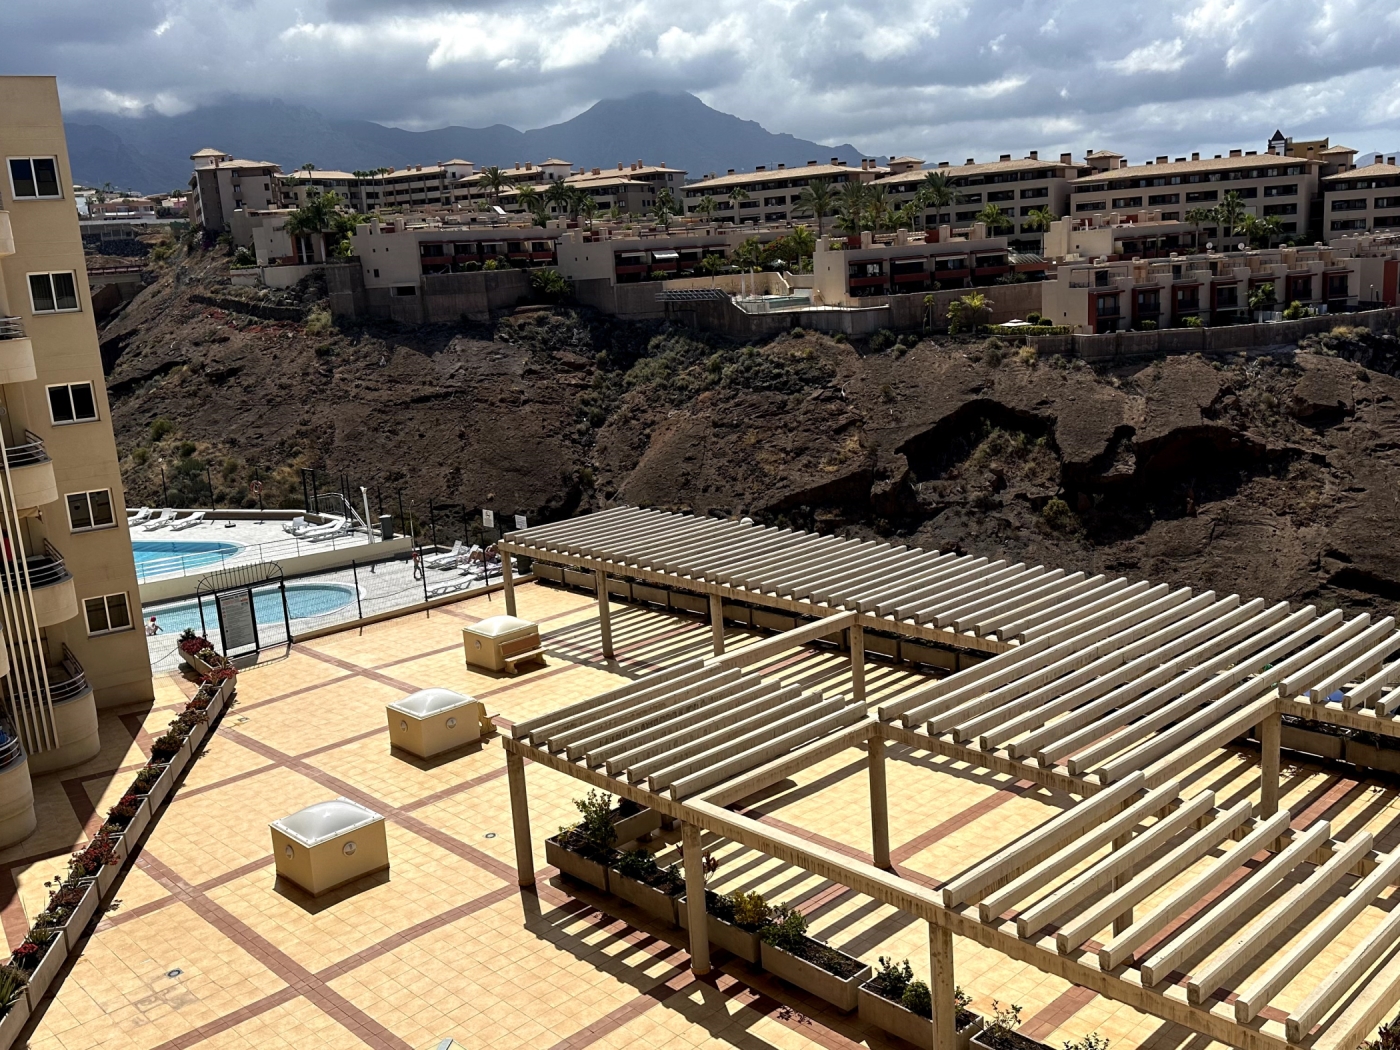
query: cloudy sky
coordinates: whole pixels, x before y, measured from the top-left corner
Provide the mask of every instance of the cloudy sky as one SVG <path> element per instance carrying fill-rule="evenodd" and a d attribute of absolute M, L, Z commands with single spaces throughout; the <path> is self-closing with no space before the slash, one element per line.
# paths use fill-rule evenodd
<path fill-rule="evenodd" d="M 1361 150 L 1394 150 L 1400 143 L 1400 10 L 1394 0 L 980 0 L 707 0 L 703 3 L 559 0 L 12 0 L 0 4 L 0 72 L 57 74 L 66 108 L 174 113 L 232 94 L 281 97 L 342 117 L 362 117 L 407 128 L 504 123 L 527 129 L 566 119 L 598 100 L 652 88 L 691 91 L 717 108 L 820 142 L 851 142 L 870 155 L 911 153 L 932 160 L 1010 152 L 1115 148 L 1135 160 L 1162 153 L 1261 147 L 1276 125 L 1295 137 L 1330 137 Z"/>

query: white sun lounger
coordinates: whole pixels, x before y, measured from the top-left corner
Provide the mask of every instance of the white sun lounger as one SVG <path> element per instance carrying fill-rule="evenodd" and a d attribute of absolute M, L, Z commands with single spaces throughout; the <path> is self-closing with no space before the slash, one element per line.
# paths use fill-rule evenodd
<path fill-rule="evenodd" d="M 308 530 L 298 537 L 313 542 L 333 538 L 344 534 L 349 531 L 349 524 L 347 519 L 343 517 L 333 517 L 329 522 Z"/>
<path fill-rule="evenodd" d="M 443 570 L 447 570 L 455 567 L 458 561 L 463 554 L 463 544 L 461 540 L 457 540 L 449 551 L 427 556 L 422 561 L 428 567 Z"/>
<path fill-rule="evenodd" d="M 151 507 L 143 507 L 138 510 L 128 512 L 128 525 L 134 525 L 143 523 L 149 519 L 154 512 Z"/>
<path fill-rule="evenodd" d="M 177 520 L 171 523 L 170 528 L 174 531 L 181 530 L 195 526 L 205 519 L 206 512 L 202 510 L 193 513 L 185 518 Z"/>
<path fill-rule="evenodd" d="M 163 528 L 169 525 L 174 521 L 176 514 L 175 509 L 167 509 L 162 512 L 160 516 L 144 523 L 142 527 L 144 531 L 151 531 Z"/>
<path fill-rule="evenodd" d="M 283 531 L 294 535 L 298 535 L 309 527 L 304 516 L 299 515 L 287 522 L 283 522 Z"/>

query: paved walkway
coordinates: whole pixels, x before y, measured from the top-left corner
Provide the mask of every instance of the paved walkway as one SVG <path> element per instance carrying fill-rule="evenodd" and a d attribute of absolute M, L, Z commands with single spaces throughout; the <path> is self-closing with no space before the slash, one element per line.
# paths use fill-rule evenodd
<path fill-rule="evenodd" d="M 112 909 L 33 1030 L 33 1050 L 319 1047 L 430 1048 L 449 1035 L 470 1048 L 893 1048 L 893 1040 L 730 958 L 702 981 L 689 975 L 683 931 L 661 927 L 619 902 L 569 896 L 551 884 L 542 840 L 575 817 L 579 782 L 532 765 L 528 771 L 538 891 L 518 889 L 503 757 L 495 741 L 428 762 L 390 752 L 383 705 L 410 690 L 439 684 L 478 696 L 504 725 L 594 694 L 610 685 L 709 650 L 707 624 L 630 607 L 614 607 L 615 663 L 602 660 L 593 601 L 573 592 L 528 585 L 520 589 L 519 613 L 540 622 L 548 650 L 547 666 L 512 679 L 467 671 L 459 649 L 462 625 L 503 611 L 497 595 L 307 642 L 240 677 L 238 699 L 152 830 Z M 979 854 L 1045 819 L 1069 800 L 1022 782 L 892 746 L 888 768 L 894 860 L 904 874 L 933 886 L 966 865 L 971 842 Z M 40 832 L 0 858 L 10 897 L 0 916 L 13 945 L 67 851 L 86 839 L 191 687 L 166 675 L 155 707 L 103 712 L 104 752 L 89 765 L 39 780 Z M 1023 1007 L 1024 1033 L 1056 1045 L 1098 1030 L 1118 1049 L 1208 1046 L 1209 1042 L 959 938 L 956 943 L 957 976 L 979 1012 L 990 1013 L 993 998 Z M 714 887 L 755 889 L 807 912 L 813 933 L 872 962 L 881 954 L 910 959 L 918 975 L 927 975 L 927 937 L 922 925 L 857 893 L 724 843 Z M 306 805 L 339 795 L 354 798 L 387 815 L 391 871 L 314 900 L 275 880 L 267 822 Z M 851 751 L 803 773 L 750 804 L 750 814 L 859 856 L 870 853 L 864 762 Z M 1338 835 L 1371 826 L 1382 850 L 1400 842 L 1394 790 L 1295 768 L 1285 778 L 1285 801 L 1306 819 L 1328 814 Z M 1228 802 L 1248 795 L 1258 775 L 1249 758 L 1224 753 L 1190 775 Z M 792 673 L 841 685 L 846 659 L 814 652 L 795 657 Z M 911 684 L 914 672 L 878 665 L 867 673 L 873 702 Z"/>

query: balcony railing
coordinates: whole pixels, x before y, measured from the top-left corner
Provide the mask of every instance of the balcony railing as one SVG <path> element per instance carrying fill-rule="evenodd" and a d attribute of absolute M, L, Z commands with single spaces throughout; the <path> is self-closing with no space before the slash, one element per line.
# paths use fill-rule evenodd
<path fill-rule="evenodd" d="M 45 539 L 43 553 L 26 557 L 25 562 L 30 588 L 55 585 L 71 578 L 61 554 Z M 0 584 L 7 593 L 15 590 L 23 583 L 24 575 L 11 559 L 4 562 L 4 570 L 0 572 Z M 10 542 L 7 538 L 6 544 L 8 548 Z"/>
<path fill-rule="evenodd" d="M 50 457 L 47 453 L 43 441 L 33 432 L 26 430 L 24 434 L 27 443 L 8 447 L 5 451 L 6 464 L 11 468 L 30 466 L 49 461 Z"/>
<path fill-rule="evenodd" d="M 84 668 L 65 642 L 63 646 L 63 658 L 60 664 L 45 665 L 45 673 L 50 697 L 53 703 L 62 703 L 76 698 L 89 691 L 89 685 L 86 681 Z M 22 674 L 13 673 L 6 679 L 13 696 L 23 700 L 36 699 L 30 684 Z M 3 744 L 0 744 L 0 766 L 3 766 Z"/>
<path fill-rule="evenodd" d="M 25 338 L 25 332 L 20 318 L 4 316 L 0 318 L 0 340 Z"/>

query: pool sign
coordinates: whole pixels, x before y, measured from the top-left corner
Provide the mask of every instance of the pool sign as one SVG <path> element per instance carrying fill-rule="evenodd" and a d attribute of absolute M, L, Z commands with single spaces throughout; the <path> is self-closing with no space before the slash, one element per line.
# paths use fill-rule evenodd
<path fill-rule="evenodd" d="M 252 593 L 250 587 L 238 590 L 217 594 L 217 606 L 224 651 L 258 645 L 254 620 Z"/>
<path fill-rule="evenodd" d="M 525 530 L 527 527 L 527 521 L 526 516 L 517 514 L 514 517 L 515 526 L 516 530 Z"/>
<path fill-rule="evenodd" d="M 482 509 L 482 523 L 485 528 L 495 528 L 494 511 L 486 509 Z"/>

